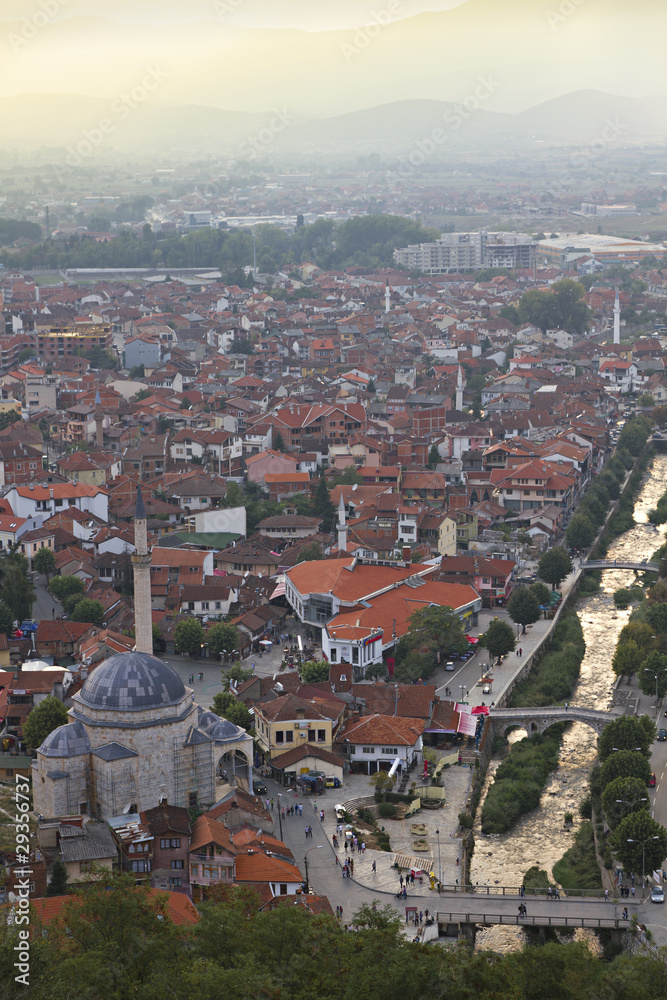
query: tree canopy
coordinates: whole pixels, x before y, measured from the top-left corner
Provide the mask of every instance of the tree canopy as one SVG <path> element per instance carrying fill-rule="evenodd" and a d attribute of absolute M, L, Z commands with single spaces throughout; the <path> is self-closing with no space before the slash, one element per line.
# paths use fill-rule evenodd
<path fill-rule="evenodd" d="M 328 681 L 330 668 L 329 663 L 323 660 L 319 661 L 312 660 L 304 663 L 299 669 L 299 673 L 302 681 L 306 684 L 310 684 Z"/>
<path fill-rule="evenodd" d="M 531 588 L 524 586 L 519 586 L 513 590 L 507 605 L 507 610 L 510 617 L 515 623 L 522 625 L 525 632 L 525 626 L 533 623 L 539 620 L 541 612 L 538 598 Z"/>
<path fill-rule="evenodd" d="M 486 631 L 479 639 L 480 644 L 489 651 L 490 656 L 495 659 L 503 656 L 515 649 L 516 643 L 516 639 L 514 632 L 510 624 L 501 619 L 495 619 L 490 622 Z"/>
<path fill-rule="evenodd" d="M 572 570 L 572 565 L 570 557 L 566 550 L 559 546 L 555 546 L 546 550 L 541 556 L 538 563 L 537 572 L 539 578 L 549 584 L 555 589 L 568 575 Z"/>
<path fill-rule="evenodd" d="M 205 636 L 204 630 L 198 619 L 194 618 L 187 618 L 178 622 L 173 629 L 173 635 L 175 646 L 178 652 L 193 654 L 200 652 Z"/>
<path fill-rule="evenodd" d="M 33 568 L 38 572 L 44 574 L 48 584 L 48 578 L 55 570 L 56 565 L 54 552 L 49 548 L 45 546 L 41 546 L 33 557 Z"/>
<path fill-rule="evenodd" d="M 32 708 L 22 726 L 23 740 L 30 749 L 37 749 L 53 730 L 69 722 L 67 712 L 62 702 L 54 696 L 49 695 Z"/>
<path fill-rule="evenodd" d="M 630 750 L 634 751 L 638 748 L 645 756 L 649 756 L 652 739 L 636 716 L 621 716 L 606 726 L 598 740 L 598 755 L 602 764 L 615 752 L 623 750 Z"/>
<path fill-rule="evenodd" d="M 88 622 L 94 625 L 102 626 L 104 621 L 105 615 L 104 607 L 100 601 L 88 598 L 83 598 L 77 602 L 71 614 L 71 620 L 78 622 Z"/>
<path fill-rule="evenodd" d="M 222 622 L 212 624 L 206 633 L 206 642 L 210 650 L 216 654 L 223 653 L 231 653 L 239 649 L 240 639 L 240 635 L 238 629 L 233 624 Z"/>

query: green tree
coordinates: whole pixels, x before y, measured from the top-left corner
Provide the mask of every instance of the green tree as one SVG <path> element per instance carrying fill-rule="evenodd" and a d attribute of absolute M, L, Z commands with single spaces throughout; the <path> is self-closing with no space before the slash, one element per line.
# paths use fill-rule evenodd
<path fill-rule="evenodd" d="M 372 377 L 368 383 L 367 388 L 367 392 L 370 394 L 375 394 L 376 392 L 376 386 L 375 382 Z"/>
<path fill-rule="evenodd" d="M 72 575 L 67 575 L 63 576 L 54 576 L 49 583 L 49 590 L 58 600 L 62 602 L 64 598 L 72 594 L 83 595 L 84 591 L 84 584 L 82 579 Z"/>
<path fill-rule="evenodd" d="M 384 771 L 378 771 L 370 777 L 370 782 L 374 787 L 376 791 L 382 794 L 383 801 L 386 801 L 386 794 L 392 790 L 396 781 L 396 776 L 394 775 L 390 776 L 388 772 Z"/>
<path fill-rule="evenodd" d="M 51 877 L 48 883 L 46 893 L 47 897 L 65 895 L 68 889 L 68 878 L 66 866 L 61 860 L 56 859 L 53 864 L 51 873 Z"/>
<path fill-rule="evenodd" d="M 481 635 L 479 640 L 480 644 L 489 651 L 489 654 L 492 659 L 499 659 L 515 649 L 516 641 L 514 631 L 509 623 L 501 619 L 496 618 L 491 621 L 485 633 Z"/>
<path fill-rule="evenodd" d="M 654 648 L 655 642 L 653 631 L 649 625 L 642 621 L 629 621 L 623 628 L 619 634 L 618 643 L 619 646 L 632 641 L 638 646 L 644 655 Z"/>
<path fill-rule="evenodd" d="M 213 624 L 206 633 L 206 640 L 209 650 L 217 654 L 224 653 L 232 653 L 240 648 L 240 637 L 238 629 L 232 624 L 222 622 Z"/>
<path fill-rule="evenodd" d="M 522 626 L 522 631 L 525 633 L 527 625 L 532 624 L 539 620 L 541 614 L 539 600 L 531 588 L 524 586 L 519 586 L 513 590 L 507 605 L 507 610 L 510 617 L 514 622 Z"/>
<path fill-rule="evenodd" d="M 430 449 L 428 457 L 427 467 L 430 469 L 435 469 L 440 460 L 439 452 L 437 447 L 434 443 Z"/>
<path fill-rule="evenodd" d="M 86 622 L 100 627 L 104 624 L 105 614 L 104 607 L 100 601 L 88 598 L 83 598 L 77 602 L 71 614 L 71 620 L 78 622 Z"/>
<path fill-rule="evenodd" d="M 579 550 L 587 549 L 593 541 L 595 536 L 595 526 L 585 513 L 577 512 L 572 518 L 566 530 L 566 540 L 568 545 L 572 548 Z"/>
<path fill-rule="evenodd" d="M 663 602 L 658 602 L 650 605 L 647 609 L 645 615 L 645 621 L 655 632 L 662 633 L 667 633 L 667 603 Z"/>
<path fill-rule="evenodd" d="M 631 639 L 629 642 L 617 646 L 612 659 L 612 667 L 615 673 L 619 676 L 632 676 L 640 667 L 645 657 L 644 651 Z"/>
<path fill-rule="evenodd" d="M 36 571 L 45 575 L 47 584 L 48 585 L 49 574 L 54 573 L 56 565 L 54 552 L 49 548 L 42 545 L 33 557 L 33 567 Z"/>
<path fill-rule="evenodd" d="M 609 783 L 620 777 L 629 778 L 639 778 L 647 787 L 651 772 L 649 762 L 643 753 L 639 753 L 632 750 L 620 749 L 616 752 L 612 752 L 600 769 L 599 776 L 600 789 L 604 790 Z"/>
<path fill-rule="evenodd" d="M 325 478 L 322 476 L 319 480 L 314 500 L 314 511 L 316 516 L 322 518 L 322 531 L 327 532 L 332 531 L 336 522 L 337 512 L 331 499 Z"/>
<path fill-rule="evenodd" d="M 652 740 L 636 716 L 622 716 L 606 726 L 598 740 L 598 753 L 601 764 L 605 762 L 613 753 L 623 750 L 641 751 L 648 758 Z"/>
<path fill-rule="evenodd" d="M 363 485 L 363 478 L 354 465 L 348 465 L 345 469 L 335 475 L 330 481 L 332 486 L 341 485 Z"/>
<path fill-rule="evenodd" d="M 236 687 L 253 676 L 252 670 L 243 668 L 239 662 L 233 664 L 226 670 L 222 670 L 222 679 L 223 689 L 226 693 L 232 685 Z"/>
<path fill-rule="evenodd" d="M 641 691 L 644 695 L 651 696 L 657 693 L 657 697 L 660 702 L 667 693 L 667 655 L 655 650 L 644 659 L 638 674 L 638 679 Z"/>
<path fill-rule="evenodd" d="M 2 598 L 9 606 L 15 619 L 21 621 L 31 617 L 33 604 L 36 598 L 35 588 L 28 574 L 27 560 L 23 559 L 22 561 L 5 561 L 2 567 Z"/>
<path fill-rule="evenodd" d="M 155 652 L 164 652 L 166 648 L 166 642 L 157 623 L 153 622 L 152 627 L 153 647 Z"/>
<path fill-rule="evenodd" d="M 37 749 L 52 731 L 69 722 L 67 712 L 62 702 L 54 696 L 49 695 L 32 708 L 22 726 L 23 741 L 31 749 Z"/>
<path fill-rule="evenodd" d="M 602 795 L 602 804 L 609 828 L 613 829 L 627 816 L 640 809 L 650 809 L 650 799 L 645 785 L 639 778 L 627 777 L 619 777 L 607 785 Z"/>
<path fill-rule="evenodd" d="M 301 563 L 307 561 L 315 561 L 322 560 L 324 557 L 322 550 L 319 544 L 315 542 L 307 542 L 302 546 L 297 559 L 297 563 Z"/>
<path fill-rule="evenodd" d="M 299 668 L 299 673 L 304 684 L 318 683 L 329 680 L 329 675 L 330 667 L 328 662 L 311 660 L 306 662 Z"/>
<path fill-rule="evenodd" d="M 536 598 L 540 606 L 548 606 L 550 603 L 550 591 L 546 584 L 539 582 L 530 585 L 530 591 Z"/>
<path fill-rule="evenodd" d="M 642 809 L 635 812 L 621 821 L 611 836 L 612 843 L 625 871 L 636 873 L 649 873 L 654 870 L 660 870 L 664 859 L 667 854 L 667 830 Z"/>
<path fill-rule="evenodd" d="M 458 652 L 463 652 L 469 645 L 463 629 L 463 625 L 460 618 L 451 607 L 433 605 L 419 609 L 411 614 L 409 620 L 410 626 L 409 635 L 414 647 L 428 647 L 433 650 L 439 650 L 443 653 Z"/>
<path fill-rule="evenodd" d="M 204 630 L 200 622 L 195 618 L 186 618 L 178 622 L 173 629 L 173 638 L 177 652 L 193 654 L 200 652 L 204 641 L 205 635 Z"/>
<path fill-rule="evenodd" d="M 230 691 L 218 692 L 214 697 L 211 709 L 214 713 L 238 726 L 248 731 L 253 728 L 254 723 L 252 715 L 246 705 L 235 697 Z"/>
<path fill-rule="evenodd" d="M 12 610 L 6 601 L 0 601 L 0 634 L 3 633 L 8 636 L 12 634 L 14 627 L 14 619 Z"/>
<path fill-rule="evenodd" d="M 0 430 L 3 430 L 12 425 L 20 421 L 21 421 L 21 416 L 15 409 L 11 409 L 0 414 Z"/>
<path fill-rule="evenodd" d="M 273 443 L 273 449 L 277 451 L 284 452 L 286 448 L 285 442 L 282 434 L 280 430 L 278 430 Z"/>
<path fill-rule="evenodd" d="M 551 585 L 553 590 L 565 579 L 572 570 L 572 563 L 569 555 L 561 546 L 556 546 L 549 549 L 543 553 L 539 560 L 537 570 L 538 577 Z"/>

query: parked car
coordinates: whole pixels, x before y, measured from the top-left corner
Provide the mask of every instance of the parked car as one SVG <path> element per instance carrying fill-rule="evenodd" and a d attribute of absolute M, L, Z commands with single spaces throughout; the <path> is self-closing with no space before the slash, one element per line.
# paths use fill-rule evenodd
<path fill-rule="evenodd" d="M 453 661 L 448 661 L 445 666 L 445 670 L 448 671 L 452 671 L 456 668 Z"/>
<path fill-rule="evenodd" d="M 660 741 L 666 741 L 667 739 L 667 729 L 663 728 L 662 728 L 658 730 L 657 736 L 657 740 Z"/>
<path fill-rule="evenodd" d="M 655 885 L 651 892 L 651 901 L 654 903 L 664 903 L 665 897 L 664 890 L 661 885 Z"/>
<path fill-rule="evenodd" d="M 260 782 L 253 782 L 254 793 L 257 795 L 263 795 L 267 793 L 267 787 L 264 783 Z"/>
<path fill-rule="evenodd" d="M 652 772 L 649 779 L 649 787 L 655 787 L 656 783 L 656 777 L 655 772 Z"/>

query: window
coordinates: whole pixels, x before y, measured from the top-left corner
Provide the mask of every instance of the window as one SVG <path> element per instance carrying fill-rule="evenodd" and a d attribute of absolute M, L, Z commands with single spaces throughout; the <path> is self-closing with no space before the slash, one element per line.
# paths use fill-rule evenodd
<path fill-rule="evenodd" d="M 199 872 L 199 866 L 195 864 L 191 864 L 191 875 L 193 876 L 197 876 Z"/>
<path fill-rule="evenodd" d="M 180 838 L 161 838 L 160 843 L 160 847 L 163 849 L 169 849 L 171 848 L 176 849 L 180 848 L 181 842 Z"/>
<path fill-rule="evenodd" d="M 182 877 L 169 877 L 169 883 L 170 887 L 182 887 Z"/>
<path fill-rule="evenodd" d="M 372 747 L 363 747 L 362 749 L 362 753 L 365 754 L 373 754 L 374 752 L 374 748 Z"/>
<path fill-rule="evenodd" d="M 189 807 L 193 807 L 197 806 L 197 792 L 190 792 L 189 795 Z"/>
<path fill-rule="evenodd" d="M 136 860 L 131 862 L 131 869 L 133 873 L 144 873 L 149 871 L 150 869 L 148 860 L 144 859 Z"/>
<path fill-rule="evenodd" d="M 325 742 L 326 740 L 326 730 L 322 729 L 318 729 L 317 732 L 317 741 L 320 742 Z"/>
<path fill-rule="evenodd" d="M 337 650 L 335 647 L 331 647 L 330 652 L 330 661 L 333 663 L 337 661 Z"/>
<path fill-rule="evenodd" d="M 294 735 L 293 731 L 288 730 L 285 734 L 285 742 L 290 743 L 294 742 Z"/>
<path fill-rule="evenodd" d="M 181 859 L 171 859 L 171 869 L 175 870 L 184 868 L 184 861 Z"/>
<path fill-rule="evenodd" d="M 314 742 L 315 740 L 316 735 L 315 730 L 310 729 L 308 732 L 308 741 L 310 742 Z"/>
<path fill-rule="evenodd" d="M 287 895 L 287 884 L 281 882 L 280 887 L 280 895 Z"/>
<path fill-rule="evenodd" d="M 213 866 L 202 865 L 202 877 L 207 878 L 217 878 L 219 874 L 218 868 Z"/>
<path fill-rule="evenodd" d="M 275 742 L 278 743 L 284 743 L 284 732 L 282 731 L 276 731 L 275 734 Z"/>
<path fill-rule="evenodd" d="M 394 747 L 383 747 L 382 752 L 387 755 L 394 756 L 398 756 L 398 749 Z"/>
<path fill-rule="evenodd" d="M 352 664 L 359 664 L 359 650 L 357 646 L 352 646 Z"/>

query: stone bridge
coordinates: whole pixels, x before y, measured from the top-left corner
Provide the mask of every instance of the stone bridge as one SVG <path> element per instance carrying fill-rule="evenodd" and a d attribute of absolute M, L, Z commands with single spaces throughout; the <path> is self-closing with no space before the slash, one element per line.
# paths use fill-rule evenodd
<path fill-rule="evenodd" d="M 606 725 L 613 721 L 615 717 L 608 712 L 575 706 L 563 707 L 549 707 L 536 708 L 489 708 L 489 719 L 496 729 L 505 733 L 512 727 L 519 727 L 525 729 L 528 734 L 541 733 L 556 723 L 578 721 L 590 726 L 597 734 L 601 734 Z"/>
<path fill-rule="evenodd" d="M 585 570 L 600 569 L 631 569 L 640 572 L 658 572 L 659 568 L 659 564 L 646 561 L 638 562 L 619 560 L 589 560 L 581 563 L 581 569 Z"/>

